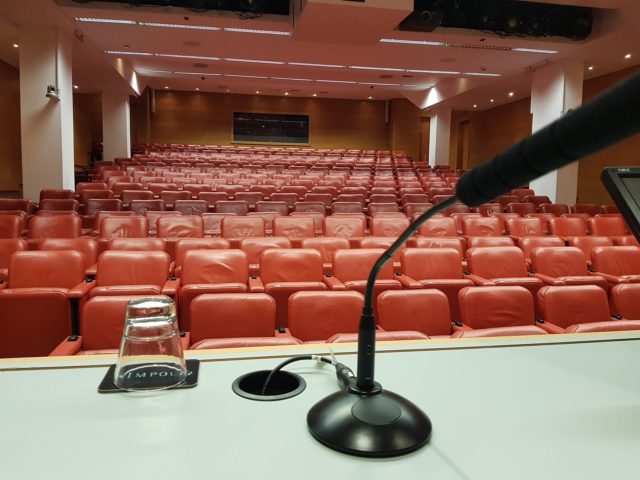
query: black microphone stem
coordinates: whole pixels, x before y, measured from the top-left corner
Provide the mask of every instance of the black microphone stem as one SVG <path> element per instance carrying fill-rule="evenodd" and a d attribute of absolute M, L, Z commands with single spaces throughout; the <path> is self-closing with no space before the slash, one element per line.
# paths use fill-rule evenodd
<path fill-rule="evenodd" d="M 358 345 L 358 355 L 357 390 L 362 393 L 370 393 L 380 388 L 375 386 L 374 380 L 375 339 L 376 323 L 373 308 L 373 297 L 376 278 L 383 267 L 425 221 L 454 204 L 458 202 L 457 196 L 452 196 L 421 214 L 397 239 L 380 257 L 374 265 L 369 275 L 366 287 L 364 303 L 359 326 Z"/>

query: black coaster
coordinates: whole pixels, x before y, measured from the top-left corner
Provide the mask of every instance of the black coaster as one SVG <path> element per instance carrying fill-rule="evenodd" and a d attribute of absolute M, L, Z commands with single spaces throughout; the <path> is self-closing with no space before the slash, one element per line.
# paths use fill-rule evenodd
<path fill-rule="evenodd" d="M 198 383 L 198 378 L 200 361 L 196 359 L 186 360 L 187 374 L 187 378 L 185 382 L 175 386 L 169 387 L 169 389 L 182 389 L 195 387 Z M 113 379 L 115 370 L 115 364 L 110 366 L 105 376 L 98 387 L 98 393 L 122 393 L 127 391 L 119 388 L 113 383 Z M 155 378 L 147 378 L 140 380 L 147 382 L 150 390 L 161 388 L 163 379 L 159 375 Z M 158 370 L 162 370 L 160 366 Z"/>

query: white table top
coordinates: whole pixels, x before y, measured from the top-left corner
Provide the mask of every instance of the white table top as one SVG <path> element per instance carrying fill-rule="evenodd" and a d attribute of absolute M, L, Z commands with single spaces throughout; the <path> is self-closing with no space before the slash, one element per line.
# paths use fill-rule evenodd
<path fill-rule="evenodd" d="M 98 394 L 96 388 L 114 357 L 0 360 L 0 477 L 13 480 L 102 479 L 253 478 L 294 479 L 455 479 L 615 479 L 640 479 L 640 332 L 593 335 L 389 343 L 378 346 L 376 378 L 386 388 L 406 396 L 428 413 L 434 428 L 430 444 L 413 454 L 391 459 L 362 459 L 338 453 L 318 444 L 306 430 L 306 413 L 312 405 L 337 389 L 333 368 L 316 368 L 310 361 L 293 364 L 289 369 L 303 375 L 308 386 L 300 396 L 277 402 L 254 402 L 236 396 L 230 389 L 234 379 L 247 372 L 271 368 L 288 355 L 327 351 L 323 345 L 237 351 L 188 352 L 190 357 L 201 358 L 199 387 L 148 394 Z M 336 345 L 341 360 L 355 369 L 356 362 L 353 345 Z"/>

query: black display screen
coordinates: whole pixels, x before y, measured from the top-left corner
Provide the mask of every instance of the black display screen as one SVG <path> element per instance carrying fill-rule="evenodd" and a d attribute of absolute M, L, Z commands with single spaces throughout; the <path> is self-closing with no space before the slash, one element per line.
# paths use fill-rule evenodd
<path fill-rule="evenodd" d="M 309 116 L 305 115 L 272 114 L 258 113 L 247 113 L 235 112 L 233 115 L 233 141 L 238 142 L 257 142 L 272 143 L 305 144 L 309 144 Z"/>
<path fill-rule="evenodd" d="M 640 207 L 640 177 L 627 177 L 621 176 L 622 182 L 627 189 L 630 196 L 635 202 Z"/>

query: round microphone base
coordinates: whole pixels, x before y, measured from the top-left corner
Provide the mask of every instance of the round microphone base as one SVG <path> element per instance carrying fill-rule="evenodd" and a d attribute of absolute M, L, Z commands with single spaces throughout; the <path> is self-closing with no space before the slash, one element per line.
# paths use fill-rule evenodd
<path fill-rule="evenodd" d="M 432 426 L 426 414 L 410 401 L 392 392 L 383 390 L 373 394 L 365 395 L 346 392 L 337 392 L 325 398 L 313 406 L 307 416 L 308 427 L 314 438 L 329 448 L 351 455 L 366 457 L 391 457 L 407 454 L 424 446 L 431 436 Z"/>

